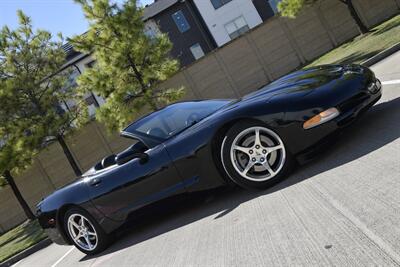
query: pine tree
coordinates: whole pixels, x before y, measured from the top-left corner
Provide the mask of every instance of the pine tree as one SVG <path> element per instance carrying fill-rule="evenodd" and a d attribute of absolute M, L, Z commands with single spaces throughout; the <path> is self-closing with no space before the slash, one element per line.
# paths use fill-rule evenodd
<path fill-rule="evenodd" d="M 41 148 L 44 143 L 52 141 L 58 141 L 76 175 L 82 175 L 80 170 L 64 140 L 65 134 L 73 130 L 87 120 L 87 108 L 80 95 L 75 93 L 75 88 L 70 80 L 72 69 L 62 70 L 65 63 L 65 53 L 62 47 L 63 41 L 61 34 L 56 41 L 49 32 L 42 30 L 33 31 L 31 20 L 22 11 L 18 11 L 19 27 L 13 31 L 6 26 L 0 30 L 0 123 L 3 127 L 0 139 L 4 143 L 3 146 L 10 151 L 14 151 L 12 142 L 19 144 L 24 144 L 24 152 L 29 155 Z M 13 164 L 15 158 L 10 158 L 10 163 L 5 170 L 10 171 L 15 168 L 21 168 L 20 164 Z M 19 152 L 11 155 L 20 156 Z M 36 141 L 28 143 L 28 139 Z"/>
<path fill-rule="evenodd" d="M 94 92 L 106 99 L 106 103 L 97 111 L 96 118 L 105 123 L 110 130 L 119 130 L 133 120 L 135 116 L 149 110 L 156 110 L 162 106 L 180 98 L 183 93 L 183 88 L 159 90 L 157 85 L 171 76 L 178 70 L 178 62 L 170 58 L 169 53 L 172 46 L 166 34 L 160 34 L 156 36 L 147 36 L 144 30 L 143 9 L 136 4 L 136 0 L 128 0 L 121 5 L 111 3 L 109 0 L 75 0 L 82 6 L 84 13 L 90 24 L 90 28 L 86 34 L 77 36 L 70 40 L 75 49 L 84 53 L 91 53 L 96 62 L 92 68 L 84 72 L 78 79 L 79 90 L 83 93 Z"/>
<path fill-rule="evenodd" d="M 38 147 L 38 141 L 35 136 L 28 136 L 23 132 L 16 132 L 20 130 L 9 126 L 11 124 L 2 124 L 0 127 L 0 136 L 2 140 L 0 144 L 0 186 L 4 186 L 8 184 L 11 188 L 16 198 L 28 219 L 33 220 L 35 217 L 29 206 L 16 185 L 12 172 L 17 173 L 24 169 L 32 163 L 32 159 L 36 151 L 29 148 L 34 147 Z"/>
<path fill-rule="evenodd" d="M 296 17 L 299 12 L 306 6 L 310 6 L 315 4 L 320 1 L 324 1 L 322 0 L 283 0 L 279 3 L 278 8 L 279 10 L 283 16 L 292 18 Z M 337 0 L 346 5 L 350 13 L 350 14 L 357 25 L 361 33 L 364 34 L 369 32 L 368 28 L 367 28 L 358 14 L 353 4 L 353 0 Z"/>

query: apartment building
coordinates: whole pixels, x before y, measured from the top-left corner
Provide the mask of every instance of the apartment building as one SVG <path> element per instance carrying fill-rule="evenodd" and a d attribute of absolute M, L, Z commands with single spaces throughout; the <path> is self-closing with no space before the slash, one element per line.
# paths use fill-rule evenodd
<path fill-rule="evenodd" d="M 277 13 L 277 5 L 280 0 L 189 0 L 193 1 L 199 13 L 218 46 L 219 47 L 234 39 L 272 17 Z"/>
<path fill-rule="evenodd" d="M 144 19 L 146 27 L 146 32 L 150 35 L 158 34 L 158 32 L 162 32 L 168 34 L 169 38 L 173 45 L 171 53 L 172 56 L 180 61 L 181 66 L 185 66 L 197 60 L 217 47 L 215 42 L 205 23 L 194 4 L 191 0 L 159 0 L 144 8 Z"/>

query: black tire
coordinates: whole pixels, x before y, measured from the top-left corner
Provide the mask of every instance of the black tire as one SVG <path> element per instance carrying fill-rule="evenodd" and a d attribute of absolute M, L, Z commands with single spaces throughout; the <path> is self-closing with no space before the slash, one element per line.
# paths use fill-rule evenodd
<path fill-rule="evenodd" d="M 92 216 L 86 211 L 77 207 L 75 207 L 70 209 L 65 213 L 64 217 L 64 221 L 63 223 L 65 231 L 72 244 L 78 249 L 84 253 L 88 255 L 93 255 L 97 254 L 101 252 L 107 248 L 110 242 L 111 238 L 102 228 Z M 92 227 L 95 230 L 97 241 L 96 245 L 94 249 L 86 249 L 81 246 L 76 242 L 72 236 L 68 227 L 68 220 L 72 217 L 73 219 L 77 215 L 83 216 L 86 220 L 90 222 L 90 224 L 86 223 L 86 227 L 90 232 Z M 81 242 L 85 242 L 85 238 L 80 238 Z"/>
<path fill-rule="evenodd" d="M 281 181 L 289 175 L 295 165 L 295 161 L 289 150 L 287 148 L 283 139 L 274 131 L 261 122 L 249 121 L 239 121 L 227 131 L 221 145 L 220 157 L 224 170 L 229 178 L 235 183 L 241 187 L 248 189 L 264 190 L 270 187 Z M 231 153 L 231 148 L 237 137 L 242 133 L 246 131 L 257 127 L 261 127 L 269 131 L 279 138 L 283 146 L 282 152 L 275 152 L 283 154 L 279 171 L 276 171 L 273 177 L 269 178 L 268 177 L 261 181 L 251 180 L 248 178 L 244 178 L 239 172 L 238 167 L 235 168 L 234 164 L 238 164 L 232 162 Z M 266 153 L 263 160 L 269 161 Z M 269 176 L 267 170 L 264 170 L 266 176 Z M 264 166 L 259 163 L 255 163 L 259 166 Z M 245 155 L 247 157 L 251 157 L 251 155 Z M 250 158 L 248 160 L 250 163 Z"/>

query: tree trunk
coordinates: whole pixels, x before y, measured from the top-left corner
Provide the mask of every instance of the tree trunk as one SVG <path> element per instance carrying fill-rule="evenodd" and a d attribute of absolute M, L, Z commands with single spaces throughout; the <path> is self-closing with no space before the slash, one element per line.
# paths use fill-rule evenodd
<path fill-rule="evenodd" d="M 6 180 L 10 186 L 14 194 L 23 210 L 24 210 L 25 214 L 28 219 L 33 220 L 35 219 L 35 216 L 31 210 L 29 206 L 23 197 L 18 188 L 9 170 L 5 170 L 3 174 Z"/>
<path fill-rule="evenodd" d="M 61 146 L 66 157 L 76 176 L 81 176 L 82 174 L 82 173 L 73 156 L 62 135 L 57 135 L 57 140 Z"/>
<path fill-rule="evenodd" d="M 356 23 L 361 33 L 364 34 L 369 32 L 368 28 L 364 24 L 361 19 L 356 10 L 353 4 L 352 0 L 346 0 L 345 2 L 349 10 L 350 14 Z"/>

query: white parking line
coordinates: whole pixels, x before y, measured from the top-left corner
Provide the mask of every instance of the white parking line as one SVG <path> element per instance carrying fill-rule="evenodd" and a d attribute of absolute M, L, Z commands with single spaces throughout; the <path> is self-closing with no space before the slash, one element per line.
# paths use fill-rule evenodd
<path fill-rule="evenodd" d="M 51 267 L 54 267 L 58 265 L 67 255 L 73 251 L 74 247 L 71 248 L 71 249 L 66 252 L 63 256 L 54 263 Z"/>
<path fill-rule="evenodd" d="M 392 80 L 390 81 L 386 81 L 382 82 L 382 85 L 387 85 L 400 84 L 400 80 Z"/>

